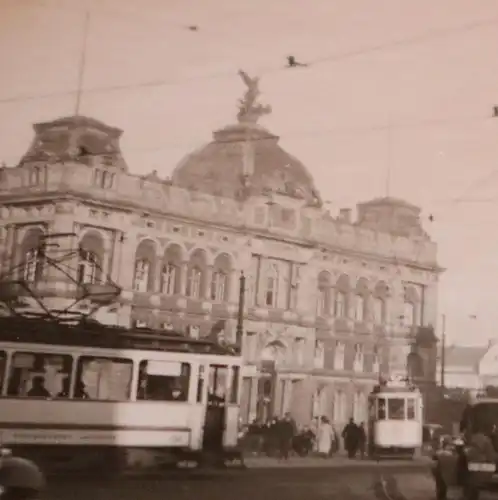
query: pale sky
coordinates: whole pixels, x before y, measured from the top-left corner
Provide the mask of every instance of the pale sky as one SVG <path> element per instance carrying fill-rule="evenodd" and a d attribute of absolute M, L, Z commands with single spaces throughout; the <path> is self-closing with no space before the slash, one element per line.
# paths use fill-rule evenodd
<path fill-rule="evenodd" d="M 0 159 L 13 166 L 30 145 L 33 123 L 74 114 L 86 6 L 91 9 L 81 112 L 124 130 L 122 146 L 132 173 L 142 174 L 155 170 L 167 177 L 184 154 L 210 140 L 213 129 L 235 122 L 236 104 L 244 89 L 236 73 L 239 68 L 261 78 L 262 100 L 273 107 L 273 113 L 261 123 L 280 136 L 282 145 L 307 165 L 332 213 L 363 200 L 386 195 L 388 165 L 391 169 L 389 194 L 422 206 L 425 218 L 433 212 L 436 222 L 424 226 L 438 243 L 440 264 L 447 268 L 440 287 L 440 313 L 447 314 L 447 332 L 451 341 L 473 344 L 498 336 L 498 195 L 498 118 L 491 118 L 492 106 L 498 103 L 498 0 L 89 0 L 0 0 Z M 311 63 L 307 68 L 284 69 L 286 55 Z M 455 203 L 459 197 L 479 201 Z M 197 24 L 198 32 L 185 29 Z"/>

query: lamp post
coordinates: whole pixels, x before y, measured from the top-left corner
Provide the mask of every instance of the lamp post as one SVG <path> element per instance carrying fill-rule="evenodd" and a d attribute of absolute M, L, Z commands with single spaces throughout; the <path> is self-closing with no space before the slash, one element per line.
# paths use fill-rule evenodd
<path fill-rule="evenodd" d="M 441 353 L 440 376 L 440 383 L 442 392 L 444 393 L 445 383 L 445 375 L 446 353 L 446 314 L 442 314 L 441 338 Z"/>
<path fill-rule="evenodd" d="M 239 280 L 239 293 L 238 310 L 236 332 L 236 344 L 241 353 L 242 350 L 243 336 L 244 313 L 245 303 L 245 284 L 246 280 L 243 270 L 241 273 Z"/>

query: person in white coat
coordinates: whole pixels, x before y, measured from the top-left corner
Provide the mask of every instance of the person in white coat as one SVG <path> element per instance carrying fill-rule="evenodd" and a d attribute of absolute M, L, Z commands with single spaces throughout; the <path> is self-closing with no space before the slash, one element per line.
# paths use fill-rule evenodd
<path fill-rule="evenodd" d="M 331 451 L 334 439 L 334 430 L 332 426 L 327 417 L 322 416 L 320 420 L 317 437 L 317 446 L 319 455 L 325 458 L 326 457 L 330 456 L 330 451 Z"/>

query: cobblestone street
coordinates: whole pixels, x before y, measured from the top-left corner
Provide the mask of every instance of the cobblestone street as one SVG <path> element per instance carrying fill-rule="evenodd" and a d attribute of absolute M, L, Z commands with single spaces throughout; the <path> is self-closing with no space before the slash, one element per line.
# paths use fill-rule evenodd
<path fill-rule="evenodd" d="M 319 500 L 323 499 L 368 500 L 434 500 L 434 485 L 428 468 L 419 464 L 381 464 L 356 462 L 352 464 L 338 464 L 328 467 L 302 466 L 280 466 L 260 468 L 250 468 L 244 471 L 238 470 L 230 470 L 225 473 L 198 472 L 173 478 L 133 479 L 105 482 L 78 481 L 52 482 L 47 496 L 52 500 L 64 500 L 70 497 L 83 500 L 113 500 L 122 500 L 142 498 L 153 500 L 166 497 L 181 500 L 196 500 L 200 498 L 210 500 L 232 500 L 235 496 L 239 500 L 259 498 L 294 500 Z"/>

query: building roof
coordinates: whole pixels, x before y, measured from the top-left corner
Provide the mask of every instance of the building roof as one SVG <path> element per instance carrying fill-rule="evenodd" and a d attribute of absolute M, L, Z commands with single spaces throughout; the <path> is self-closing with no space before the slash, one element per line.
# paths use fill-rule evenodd
<path fill-rule="evenodd" d="M 198 191 L 218 196 L 242 199 L 252 195 L 267 195 L 275 193 L 306 201 L 310 205 L 321 206 L 320 196 L 309 171 L 301 162 L 282 148 L 279 144 L 279 138 L 261 126 L 253 123 L 239 123 L 214 132 L 213 139 L 210 143 L 187 155 L 177 166 L 172 174 L 172 184 L 189 190 Z"/>
<path fill-rule="evenodd" d="M 34 125 L 35 136 L 27 152 L 20 161 L 20 165 L 41 161 L 63 162 L 68 161 L 79 161 L 87 164 L 95 157 L 105 158 L 106 165 L 115 167 L 127 172 L 127 166 L 123 159 L 119 142 L 122 132 L 119 128 L 111 127 L 96 119 L 83 116 L 67 116 L 48 122 L 38 123 Z"/>
<path fill-rule="evenodd" d="M 445 365 L 448 367 L 477 367 L 478 364 L 487 352 L 489 348 L 488 346 L 448 346 L 445 350 Z"/>
<path fill-rule="evenodd" d="M 397 198 L 393 197 L 379 197 L 368 201 L 357 204 L 361 207 L 372 206 L 389 206 L 395 208 L 401 207 L 410 209 L 415 211 L 420 212 L 420 208 L 402 199 Z"/>

